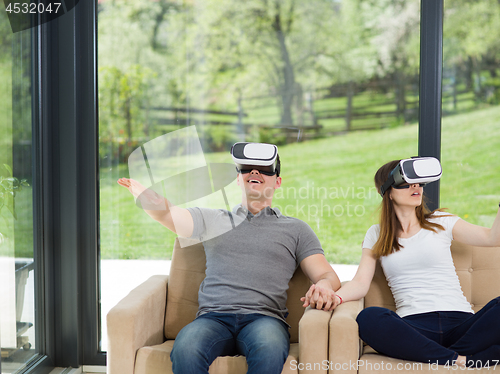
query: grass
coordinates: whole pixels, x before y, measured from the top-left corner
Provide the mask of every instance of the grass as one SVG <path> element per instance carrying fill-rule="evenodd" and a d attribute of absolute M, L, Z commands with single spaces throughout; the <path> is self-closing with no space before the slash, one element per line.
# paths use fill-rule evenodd
<path fill-rule="evenodd" d="M 12 109 L 11 105 L 12 101 L 12 80 L 11 75 L 12 65 L 10 61 L 0 56 L 0 78 L 3 78 L 0 87 L 0 174 L 7 177 L 7 171 L 3 165 L 6 164 L 12 166 Z M 13 237 L 13 219 L 6 206 L 0 212 L 0 234 L 7 239 Z M 12 256 L 12 245 L 6 242 L 0 245 L 0 256 Z M 0 237 L 0 244 L 2 240 Z"/>
<path fill-rule="evenodd" d="M 16 221 L 6 206 L 0 212 L 0 233 L 5 237 L 5 242 L 0 244 L 0 256 L 9 256 L 33 258 L 33 219 L 32 192 L 31 187 L 26 187 L 16 195 L 15 206 L 17 217 Z M 0 86 L 0 174 L 4 176 L 9 175 L 3 165 L 6 164 L 12 167 L 13 163 L 13 124 L 12 101 L 12 62 L 9 56 L 0 55 L 0 75 L 2 83 Z"/>
<path fill-rule="evenodd" d="M 303 219 L 314 229 L 324 248 L 328 260 L 333 263 L 357 263 L 360 259 L 362 239 L 369 226 L 377 222 L 380 198 L 373 187 L 373 174 L 382 164 L 393 159 L 409 157 L 418 153 L 418 124 L 412 124 L 395 128 L 351 133 L 345 135 L 292 144 L 280 147 L 283 183 L 282 188 L 276 192 L 273 205 L 280 207 L 283 213 Z M 443 177 L 441 181 L 441 205 L 472 223 L 491 226 L 498 208 L 500 177 L 500 167 L 498 160 L 500 145 L 500 106 L 443 118 L 442 142 Z M 128 191 L 116 184 L 117 179 L 128 174 L 126 165 L 116 165 L 108 170 L 101 169 L 101 253 L 103 258 L 135 258 L 150 259 L 169 258 L 175 236 L 162 226 L 152 220 L 140 209 L 136 207 Z M 236 204 L 240 198 L 238 188 L 232 184 L 225 189 L 231 205 Z M 228 153 L 207 154 L 209 161 L 232 162 Z"/>

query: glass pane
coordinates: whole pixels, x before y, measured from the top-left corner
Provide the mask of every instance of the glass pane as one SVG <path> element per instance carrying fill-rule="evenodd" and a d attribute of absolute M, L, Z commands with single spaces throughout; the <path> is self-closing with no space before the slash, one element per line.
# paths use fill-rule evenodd
<path fill-rule="evenodd" d="M 0 149 L 0 317 L 1 373 L 19 373 L 36 355 L 35 337 L 36 331 L 35 320 L 34 295 L 33 224 L 31 153 L 32 138 L 31 125 L 31 41 L 30 30 L 12 33 L 6 13 L 0 11 L 0 83 Z"/>
<path fill-rule="evenodd" d="M 500 145 L 500 64 L 500 2 L 491 0 L 474 1 L 458 0 L 446 0 L 445 5 L 444 30 L 443 109 L 442 149 L 443 161 L 443 177 L 441 183 L 441 205 L 471 223 L 491 227 L 498 210 L 500 175 L 499 153 Z"/>
<path fill-rule="evenodd" d="M 142 166 L 138 174 L 151 184 L 159 182 L 153 173 L 166 170 L 179 160 L 170 161 L 172 147 L 165 146 L 175 137 L 194 126 L 202 152 L 202 165 L 213 163 L 233 163 L 228 150 L 235 141 L 266 142 L 278 144 L 282 165 L 283 184 L 272 201 L 284 214 L 302 219 L 312 227 L 321 241 L 328 259 L 340 271 L 338 264 L 357 264 L 365 232 L 376 219 L 375 211 L 380 199 L 373 185 L 373 176 L 378 167 L 389 160 L 417 155 L 420 2 L 416 0 L 352 1 L 322 0 L 303 1 L 281 0 L 151 1 L 138 2 L 100 2 L 98 27 L 99 53 L 100 228 L 101 252 L 103 350 L 106 350 L 105 313 L 134 287 L 153 274 L 167 273 L 175 236 L 153 220 L 139 208 L 130 193 L 116 183 L 119 178 L 132 176 L 129 156 Z M 229 210 L 241 201 L 241 191 L 235 183 L 223 183 L 212 193 L 201 194 L 201 185 L 208 178 L 194 180 L 193 184 L 205 200 L 186 200 L 184 206 L 215 206 Z M 180 188 L 170 173 L 159 178 L 166 187 Z M 200 153 L 186 146 L 184 156 Z M 187 141 L 183 138 L 176 145 L 176 151 Z"/>

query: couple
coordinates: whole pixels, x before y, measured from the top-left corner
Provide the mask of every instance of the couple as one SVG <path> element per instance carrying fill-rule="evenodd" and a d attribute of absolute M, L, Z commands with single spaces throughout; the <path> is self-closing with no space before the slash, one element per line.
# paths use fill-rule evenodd
<path fill-rule="evenodd" d="M 171 354 L 173 373 L 207 373 L 211 363 L 217 356 L 241 354 L 247 358 L 248 373 L 280 373 L 288 355 L 289 339 L 285 305 L 288 283 L 298 265 L 314 283 L 302 300 L 305 306 L 331 311 L 343 302 L 361 298 L 366 294 L 374 272 L 376 260 L 380 258 L 385 271 L 395 278 L 391 288 L 401 311 L 400 316 L 384 310 L 364 310 L 358 318 L 361 337 L 380 352 L 395 357 L 426 362 L 445 359 L 461 361 L 499 358 L 500 333 L 486 333 L 480 327 L 491 323 L 499 313 L 495 300 L 474 316 L 463 297 L 449 254 L 451 238 L 475 245 L 500 246 L 500 219 L 498 215 L 491 230 L 471 225 L 454 216 L 428 212 L 422 202 L 423 184 L 410 184 L 400 178 L 391 177 L 398 169 L 399 161 L 384 165 L 377 173 L 375 180 L 378 189 L 383 191 L 381 224 L 371 227 L 365 239 L 362 259 L 355 278 L 341 288 L 339 279 L 326 260 L 318 238 L 307 224 L 295 218 L 283 216 L 277 208 L 270 208 L 274 191 L 281 186 L 280 163 L 276 145 L 237 142 L 231 152 L 238 173 L 237 182 L 242 191 L 242 203 L 231 211 L 196 208 L 184 209 L 166 204 L 165 210 L 145 210 L 151 217 L 182 237 L 195 238 L 203 241 L 207 258 L 206 277 L 199 290 L 199 311 L 196 319 L 182 330 L 177 337 Z M 436 321 L 431 312 L 452 311 L 453 317 L 447 323 L 455 333 L 456 341 L 444 344 L 439 339 L 424 334 L 418 329 L 429 330 Z M 423 305 L 414 305 L 412 289 L 401 287 L 407 281 L 415 282 L 415 289 L 420 289 L 428 274 L 437 272 L 433 265 L 440 266 L 438 290 L 426 287 Z M 144 198 L 144 188 L 132 180 L 123 178 L 117 182 L 137 197 Z M 376 325 L 391 332 L 393 339 L 389 346 L 378 331 L 370 331 Z M 443 303 L 439 291 L 446 286 L 451 296 Z M 220 230 L 229 220 L 235 229 Z M 427 264 L 420 259 L 434 256 Z M 422 318 L 415 324 L 409 317 Z M 410 332 L 419 338 L 407 339 Z M 482 345 L 478 351 L 478 339 Z"/>

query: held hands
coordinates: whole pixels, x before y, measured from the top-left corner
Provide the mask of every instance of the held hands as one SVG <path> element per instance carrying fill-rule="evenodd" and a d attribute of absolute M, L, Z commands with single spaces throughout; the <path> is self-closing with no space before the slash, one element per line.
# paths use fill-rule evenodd
<path fill-rule="evenodd" d="M 331 311 L 335 309 L 341 302 L 340 297 L 328 286 L 323 286 L 322 280 L 311 286 L 305 296 L 300 299 L 303 303 L 303 307 L 311 306 L 313 308 L 326 311 Z"/>

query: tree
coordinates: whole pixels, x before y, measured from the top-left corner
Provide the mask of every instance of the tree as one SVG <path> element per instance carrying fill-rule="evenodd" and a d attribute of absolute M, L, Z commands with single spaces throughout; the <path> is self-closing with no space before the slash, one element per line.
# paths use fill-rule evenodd
<path fill-rule="evenodd" d="M 153 100 L 165 106 L 180 106 L 200 108 L 213 107 L 235 111 L 241 102 L 245 111 L 245 99 L 260 97 L 276 101 L 279 114 L 279 125 L 283 127 L 302 126 L 306 120 L 301 114 L 305 95 L 311 97 L 315 90 L 339 83 L 347 84 L 353 94 L 355 84 L 377 77 L 388 77 L 399 82 L 396 102 L 401 113 L 405 112 L 405 87 L 410 77 L 417 76 L 419 60 L 419 0 L 317 0 L 309 2 L 294 0 L 208 0 L 201 2 L 185 1 L 181 7 L 178 2 L 160 0 L 122 4 L 103 11 L 112 22 L 107 26 L 101 26 L 108 34 L 121 35 L 128 43 L 126 52 L 117 49 L 116 44 L 109 47 L 116 52 L 111 57 L 109 50 L 99 47 L 108 62 L 123 70 L 122 64 L 138 63 L 154 71 L 158 75 L 151 90 Z M 101 31 L 100 38 L 108 38 Z"/>
<path fill-rule="evenodd" d="M 194 61 L 203 81 L 209 83 L 204 91 L 231 92 L 235 98 L 268 95 L 275 95 L 280 111 L 280 126 L 294 126 L 293 106 L 300 100 L 304 84 L 313 87 L 319 84 L 315 79 L 317 75 L 313 74 L 315 62 L 323 53 L 322 48 L 326 40 L 333 40 L 334 36 L 336 12 L 332 2 L 327 0 L 317 1 L 313 4 L 292 0 L 223 0 L 205 2 L 197 8 L 189 24 L 187 45 L 190 50 L 188 56 Z"/>
<path fill-rule="evenodd" d="M 100 82 L 99 86 L 100 92 L 100 135 L 106 137 L 116 136 L 122 129 L 126 134 L 129 143 L 134 136 L 142 132 L 147 138 L 149 135 L 149 129 L 144 117 L 144 110 L 147 110 L 148 98 L 148 89 L 151 78 L 154 77 L 154 73 L 150 70 L 139 65 L 134 65 L 125 72 L 115 67 L 103 67 L 99 69 Z"/>
<path fill-rule="evenodd" d="M 497 77 L 497 68 L 500 62 L 500 32 L 498 28 L 500 21 L 500 3 L 496 0 L 483 0 L 479 2 L 468 0 L 451 0 L 446 2 L 444 26 L 444 57 L 445 69 L 452 71 L 454 75 L 463 74 L 466 81 L 467 89 L 474 89 L 479 99 L 482 89 L 482 81 L 481 70 L 487 70 L 492 78 Z"/>
<path fill-rule="evenodd" d="M 420 23 L 419 0 L 378 0 L 361 2 L 361 12 L 373 46 L 375 46 L 378 65 L 376 74 L 380 77 L 389 77 L 391 81 L 396 82 L 396 90 L 395 97 L 398 115 L 402 119 L 406 121 L 406 87 L 411 78 L 418 76 L 419 66 L 419 44 L 420 40 L 419 27 Z"/>

